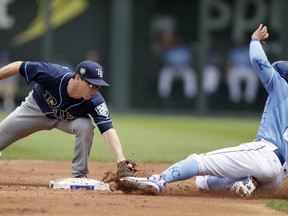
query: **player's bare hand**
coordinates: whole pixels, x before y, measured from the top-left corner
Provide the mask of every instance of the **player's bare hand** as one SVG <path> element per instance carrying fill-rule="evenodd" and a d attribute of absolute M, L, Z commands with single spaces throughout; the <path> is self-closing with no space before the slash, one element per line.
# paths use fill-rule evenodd
<path fill-rule="evenodd" d="M 267 39 L 269 37 L 269 33 L 267 31 L 267 26 L 265 26 L 262 24 L 259 25 L 259 26 L 252 35 L 251 37 L 252 39 L 254 38 L 258 38 L 261 44 L 266 44 L 265 39 Z"/>

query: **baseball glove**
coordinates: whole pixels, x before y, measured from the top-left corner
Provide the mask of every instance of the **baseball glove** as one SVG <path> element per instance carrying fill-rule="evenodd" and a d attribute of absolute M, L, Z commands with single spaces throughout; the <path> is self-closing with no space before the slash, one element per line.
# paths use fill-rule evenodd
<path fill-rule="evenodd" d="M 134 161 L 130 160 L 124 160 L 120 162 L 117 165 L 117 171 L 116 175 L 117 179 L 119 179 L 125 177 L 130 177 L 135 175 L 133 174 L 137 171 L 136 168 L 136 163 Z"/>

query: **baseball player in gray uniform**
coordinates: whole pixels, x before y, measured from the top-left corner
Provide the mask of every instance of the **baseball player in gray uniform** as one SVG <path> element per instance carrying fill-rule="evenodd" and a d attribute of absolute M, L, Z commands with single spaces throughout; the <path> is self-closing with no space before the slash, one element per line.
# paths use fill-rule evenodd
<path fill-rule="evenodd" d="M 0 80 L 19 74 L 25 78 L 28 84 L 34 82 L 33 89 L 26 98 L 25 101 L 0 123 L 0 152 L 16 141 L 40 130 L 49 130 L 56 128 L 64 132 L 75 135 L 76 139 L 74 149 L 74 154 L 72 164 L 72 177 L 87 177 L 88 173 L 88 158 L 93 141 L 94 131 L 94 121 L 115 158 L 118 164 L 122 163 L 129 164 L 124 156 L 119 138 L 113 126 L 107 106 L 104 99 L 99 91 L 100 86 L 109 86 L 103 79 L 103 69 L 98 63 L 91 61 L 84 61 L 79 64 L 74 72 L 68 68 L 61 65 L 41 62 L 18 61 L 7 65 L 0 69 Z"/>
<path fill-rule="evenodd" d="M 196 176 L 196 188 L 215 190 L 229 190 L 235 192 L 241 196 L 247 197 L 251 195 L 256 188 L 267 190 L 275 190 L 280 187 L 282 183 L 287 176 L 288 142 L 288 62 L 283 61 L 277 62 L 271 65 L 260 43 L 264 44 L 269 35 L 267 31 L 267 27 L 261 24 L 251 37 L 249 53 L 251 62 L 264 87 L 269 95 L 265 105 L 260 126 L 255 140 L 249 143 L 244 143 L 238 146 L 221 149 L 201 154 L 192 154 L 186 159 L 176 163 L 160 174 L 154 174 L 148 178 L 127 177 L 121 179 L 125 184 L 130 186 L 148 193 L 157 193 L 163 189 L 166 184 L 173 182 L 183 180 Z"/>

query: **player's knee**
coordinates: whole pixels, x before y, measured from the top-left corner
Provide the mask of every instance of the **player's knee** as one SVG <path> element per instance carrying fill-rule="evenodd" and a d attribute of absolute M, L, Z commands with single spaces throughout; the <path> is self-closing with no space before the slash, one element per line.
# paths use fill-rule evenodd
<path fill-rule="evenodd" d="M 77 131 L 80 133 L 91 133 L 89 134 L 93 133 L 95 127 L 94 126 L 89 118 L 79 118 L 77 124 Z"/>

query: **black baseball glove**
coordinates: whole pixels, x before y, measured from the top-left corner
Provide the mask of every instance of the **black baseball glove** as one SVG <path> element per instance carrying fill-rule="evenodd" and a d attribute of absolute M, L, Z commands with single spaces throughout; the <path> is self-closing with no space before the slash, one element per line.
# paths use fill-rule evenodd
<path fill-rule="evenodd" d="M 130 160 L 124 160 L 120 162 L 117 165 L 117 171 L 116 175 L 117 179 L 119 179 L 125 177 L 130 177 L 135 175 L 133 174 L 137 171 L 136 168 L 136 163 L 134 161 Z"/>

